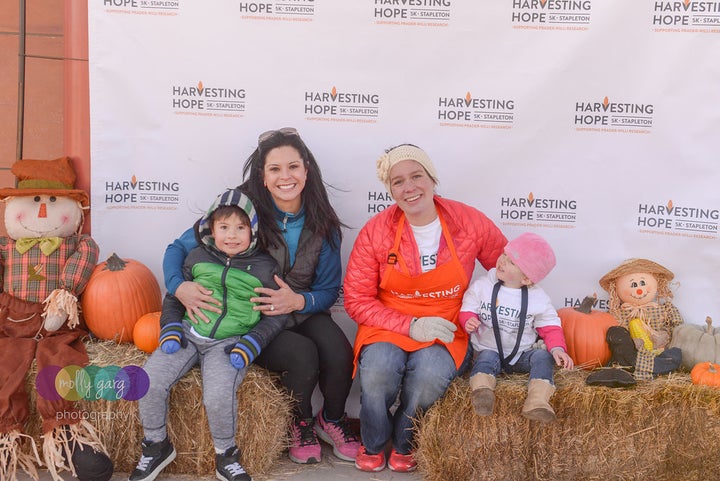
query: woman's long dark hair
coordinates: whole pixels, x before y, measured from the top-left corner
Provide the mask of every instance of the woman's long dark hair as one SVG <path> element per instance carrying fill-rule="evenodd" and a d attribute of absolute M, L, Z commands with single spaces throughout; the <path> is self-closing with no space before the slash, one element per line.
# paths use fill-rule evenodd
<path fill-rule="evenodd" d="M 275 219 L 275 210 L 273 198 L 264 183 L 264 168 L 267 155 L 274 148 L 288 146 L 295 148 L 299 153 L 307 170 L 307 179 L 301 195 L 305 218 L 305 226 L 324 239 L 335 248 L 339 248 L 342 237 L 341 227 L 345 226 L 340 220 L 329 201 L 326 186 L 333 187 L 323 181 L 320 169 L 313 155 L 297 133 L 288 133 L 281 131 L 276 131 L 261 141 L 256 149 L 245 162 L 243 168 L 243 183 L 238 187 L 251 198 L 258 215 L 259 224 L 258 241 L 262 248 L 276 247 L 281 243 L 282 235 Z"/>

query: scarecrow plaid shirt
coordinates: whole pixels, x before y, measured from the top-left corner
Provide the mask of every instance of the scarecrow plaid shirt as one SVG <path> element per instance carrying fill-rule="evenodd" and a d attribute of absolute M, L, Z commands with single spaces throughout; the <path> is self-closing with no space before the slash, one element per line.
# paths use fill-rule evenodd
<path fill-rule="evenodd" d="M 684 322 L 677 308 L 670 301 L 665 303 L 644 309 L 642 318 L 651 329 L 667 331 L 672 336 L 674 328 Z M 651 351 L 640 349 L 637 354 L 634 375 L 637 380 L 649 380 L 653 379 L 654 362 L 656 354 Z M 623 327 L 627 328 L 631 316 L 627 312 L 623 312 L 622 321 Z"/>
<path fill-rule="evenodd" d="M 7 237 L 0 238 L 0 273 L 3 291 L 25 301 L 43 302 L 51 292 L 58 288 L 65 288 L 77 297 L 83 291 L 98 260 L 99 248 L 95 241 L 88 235 L 73 235 L 63 239 L 59 247 L 48 256 L 43 254 L 37 244 L 22 255 L 15 249 L 16 241 Z"/>

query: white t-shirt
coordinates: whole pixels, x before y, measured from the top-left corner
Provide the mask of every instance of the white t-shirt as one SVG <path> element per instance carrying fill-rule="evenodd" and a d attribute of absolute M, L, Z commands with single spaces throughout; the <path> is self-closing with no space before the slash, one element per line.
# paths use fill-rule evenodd
<path fill-rule="evenodd" d="M 416 226 L 410 225 L 412 229 L 418 248 L 420 256 L 420 265 L 423 273 L 434 269 L 437 264 L 437 254 L 439 247 L 442 230 L 440 221 L 437 217 L 434 221 L 424 226 Z"/>
<path fill-rule="evenodd" d="M 491 300 L 493 288 L 497 281 L 496 268 L 492 268 L 487 274 L 472 282 L 464 295 L 461 310 L 477 313 L 481 321 L 477 331 L 471 334 L 470 338 L 474 349 L 478 351 L 489 349 L 497 352 L 497 346 L 493 331 L 491 312 Z M 537 333 L 536 329 L 548 326 L 561 326 L 561 321 L 549 297 L 541 287 L 534 285 L 528 288 L 528 303 L 525 326 L 517 354 L 509 362 L 512 366 L 524 351 L 530 348 L 536 339 Z M 521 289 L 502 286 L 499 291 L 497 302 L 497 316 L 503 350 L 503 354 L 507 356 L 511 353 L 516 343 L 519 326 L 519 316 L 521 308 Z"/>

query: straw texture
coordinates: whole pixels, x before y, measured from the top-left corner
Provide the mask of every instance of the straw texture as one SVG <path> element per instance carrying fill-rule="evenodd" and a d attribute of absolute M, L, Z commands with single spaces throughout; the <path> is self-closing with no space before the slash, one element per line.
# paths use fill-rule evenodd
<path fill-rule="evenodd" d="M 238 421 L 237 444 L 241 451 L 241 464 L 253 475 L 267 473 L 287 447 L 291 415 L 292 401 L 275 376 L 256 366 L 251 366 L 238 392 Z M 174 386 L 170 398 L 169 435 L 178 453 L 177 458 L 163 472 L 203 475 L 215 472 L 215 457 L 202 400 L 201 379 L 197 366 Z M 101 399 L 97 401 L 80 400 L 78 405 L 85 410 L 86 419 L 99 431 L 117 472 L 131 472 L 140 456 L 140 443 L 143 434 L 138 415 L 137 402 L 121 400 L 111 401 Z M 131 344 L 111 341 L 93 341 L 86 344 L 91 364 L 101 366 L 143 366 L 147 355 Z M 39 441 L 40 425 L 39 416 L 32 411 L 28 431 L 35 439 Z M 35 392 L 34 385 L 35 371 L 27 379 L 27 389 L 31 394 L 33 407 Z"/>
<path fill-rule="evenodd" d="M 458 379 L 452 383 L 446 395 L 429 410 L 418 425 L 416 458 L 426 481 L 498 480 L 609 481 L 615 480 L 696 481 L 716 478 L 720 468 L 720 459 L 713 451 L 720 436 L 720 389 L 692 384 L 688 373 L 676 373 L 626 389 L 587 386 L 584 381 L 589 373 L 581 370 L 557 371 L 555 378 L 557 391 L 550 401 L 559 417 L 556 422 L 548 424 L 532 423 L 519 415 L 526 393 L 527 376 L 517 375 L 498 378 L 494 415 L 485 417 L 476 416 L 471 406 L 469 385 L 466 379 Z"/>

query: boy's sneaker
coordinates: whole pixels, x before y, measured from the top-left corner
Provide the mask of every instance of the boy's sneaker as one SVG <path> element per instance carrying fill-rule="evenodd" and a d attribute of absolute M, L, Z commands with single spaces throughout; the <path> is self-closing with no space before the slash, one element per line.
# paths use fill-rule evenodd
<path fill-rule="evenodd" d="M 129 477 L 129 481 L 153 481 L 163 469 L 174 460 L 176 456 L 176 451 L 166 436 L 165 440 L 158 442 L 150 442 L 146 440 L 142 440 L 142 454 L 137 466 L 132 472 Z"/>
<path fill-rule="evenodd" d="M 391 451 L 388 461 L 388 465 L 391 470 L 395 472 L 400 472 L 402 473 L 415 471 L 417 467 L 417 463 L 414 458 L 412 452 L 408 454 L 400 454 L 393 448 Z"/>
<path fill-rule="evenodd" d="M 326 421 L 321 410 L 316 417 L 315 430 L 318 437 L 332 446 L 334 455 L 343 460 L 350 461 L 354 461 L 361 444 L 357 436 L 353 431 L 345 413 L 339 421 Z"/>
<path fill-rule="evenodd" d="M 376 454 L 368 454 L 364 446 L 361 445 L 356 456 L 355 463 L 356 468 L 362 471 L 371 472 L 378 472 L 383 470 L 386 465 L 385 455 L 383 451 Z"/>
<path fill-rule="evenodd" d="M 216 477 L 222 481 L 252 481 L 251 477 L 239 463 L 239 449 L 235 445 L 222 454 L 216 454 Z"/>
<path fill-rule="evenodd" d="M 293 462 L 301 464 L 310 464 L 319 463 L 321 459 L 321 447 L 313 428 L 314 422 L 313 418 L 295 420 L 293 427 L 291 445 L 289 449 L 288 456 Z"/>

